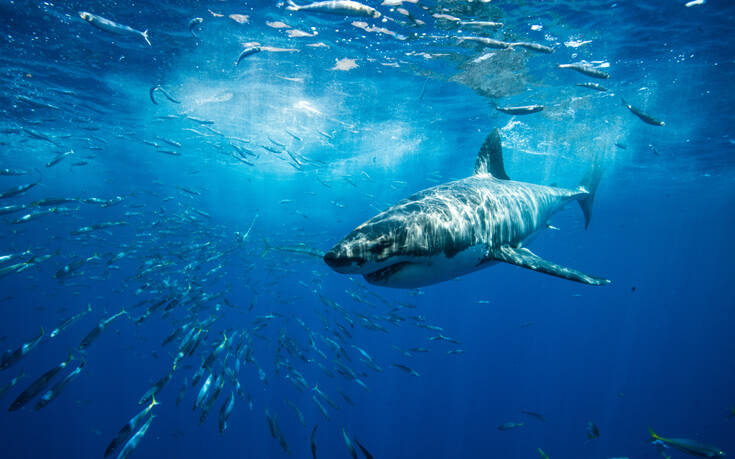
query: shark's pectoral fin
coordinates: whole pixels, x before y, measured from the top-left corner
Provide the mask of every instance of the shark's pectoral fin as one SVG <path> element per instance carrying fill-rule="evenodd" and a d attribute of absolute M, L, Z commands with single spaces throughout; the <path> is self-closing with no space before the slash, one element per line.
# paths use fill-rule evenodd
<path fill-rule="evenodd" d="M 515 248 L 508 246 L 503 246 L 492 249 L 486 254 L 486 258 L 504 262 L 543 273 L 590 285 L 604 285 L 611 282 L 606 279 L 590 276 L 576 270 L 559 265 L 541 258 L 526 248 Z"/>

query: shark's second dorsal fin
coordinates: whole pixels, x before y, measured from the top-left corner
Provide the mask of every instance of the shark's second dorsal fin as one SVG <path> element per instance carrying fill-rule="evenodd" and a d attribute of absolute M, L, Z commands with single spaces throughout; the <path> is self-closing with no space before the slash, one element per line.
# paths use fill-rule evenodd
<path fill-rule="evenodd" d="M 510 180 L 505 171 L 503 163 L 502 147 L 498 129 L 496 128 L 486 138 L 478 154 L 475 165 L 474 174 L 488 173 L 498 179 L 506 180 Z"/>

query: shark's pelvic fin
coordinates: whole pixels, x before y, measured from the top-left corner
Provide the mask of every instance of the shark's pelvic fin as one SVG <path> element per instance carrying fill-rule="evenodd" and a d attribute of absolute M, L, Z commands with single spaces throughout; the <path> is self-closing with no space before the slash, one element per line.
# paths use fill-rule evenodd
<path fill-rule="evenodd" d="M 487 258 L 512 264 L 517 266 L 534 270 L 543 273 L 590 285 L 605 285 L 611 282 L 606 279 L 590 276 L 576 270 L 559 265 L 541 258 L 526 248 L 513 248 L 509 246 L 502 246 L 490 250 L 486 255 Z"/>
<path fill-rule="evenodd" d="M 506 180 L 510 180 L 504 169 L 501 140 L 497 127 L 487 136 L 479 152 L 475 163 L 474 174 L 488 173 L 498 179 Z"/>

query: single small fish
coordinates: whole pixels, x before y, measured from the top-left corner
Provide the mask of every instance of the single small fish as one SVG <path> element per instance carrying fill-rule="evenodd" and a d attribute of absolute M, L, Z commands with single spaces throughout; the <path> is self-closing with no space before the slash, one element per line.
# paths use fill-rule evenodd
<path fill-rule="evenodd" d="M 25 372 L 21 369 L 21 373 L 5 385 L 1 387 L 0 388 L 0 399 L 11 389 L 17 384 L 19 380 L 25 376 Z"/>
<path fill-rule="evenodd" d="M 89 303 L 88 308 L 85 310 L 66 319 L 53 330 L 49 335 L 50 338 L 55 338 L 60 333 L 65 330 L 74 323 L 92 311 L 91 305 Z"/>
<path fill-rule="evenodd" d="M 548 54 L 554 53 L 554 48 L 549 47 L 541 44 L 530 42 L 516 42 L 509 45 L 512 47 L 521 47 L 529 50 L 543 53 Z"/>
<path fill-rule="evenodd" d="M 498 426 L 498 430 L 504 431 L 513 429 L 518 428 L 524 426 L 524 422 L 507 422 Z"/>
<path fill-rule="evenodd" d="M 702 5 L 706 3 L 706 0 L 692 0 L 685 3 L 685 7 L 689 8 L 690 7 L 695 6 Z"/>
<path fill-rule="evenodd" d="M 204 401 L 205 401 L 210 390 L 215 377 L 214 373 L 210 373 L 203 383 L 195 401 L 192 409 L 195 410 L 201 406 Z M 196 384 L 198 381 L 196 377 L 192 381 L 192 385 Z M 204 368 L 203 366 L 200 368 Z"/>
<path fill-rule="evenodd" d="M 31 205 L 34 206 L 41 207 L 56 206 L 67 203 L 78 202 L 78 198 L 45 198 L 40 200 L 32 202 Z"/>
<path fill-rule="evenodd" d="M 82 19 L 99 29 L 111 33 L 121 35 L 141 36 L 149 46 L 152 46 L 148 37 L 148 29 L 142 32 L 125 25 L 120 24 L 110 20 L 82 10 L 79 15 Z"/>
<path fill-rule="evenodd" d="M 0 359 L 0 370 L 6 370 L 19 361 L 39 344 L 45 334 L 43 327 L 42 326 L 38 337 L 27 343 L 25 343 L 13 351 L 7 350 Z"/>
<path fill-rule="evenodd" d="M 234 407 L 235 401 L 235 394 L 231 390 L 231 395 L 229 399 L 223 404 L 220 411 L 219 422 L 219 430 L 222 434 L 227 427 L 227 421 Z"/>
<path fill-rule="evenodd" d="M 511 43 L 486 37 L 460 36 L 461 37 L 456 37 L 460 42 L 467 41 L 478 43 L 486 47 L 497 49 L 508 49 L 511 47 Z"/>
<path fill-rule="evenodd" d="M 355 406 L 355 402 L 346 394 L 342 391 L 341 390 L 339 391 L 344 400 L 350 405 L 353 406 Z"/>
<path fill-rule="evenodd" d="M 374 458 L 371 453 L 369 453 L 367 449 L 361 444 L 357 438 L 356 436 L 355 438 L 355 442 L 360 449 L 363 453 L 365 455 L 366 459 L 372 459 Z"/>
<path fill-rule="evenodd" d="M 523 115 L 535 113 L 542 111 L 545 107 L 542 105 L 530 105 L 528 106 L 502 107 L 496 106 L 496 110 L 507 114 L 516 115 Z"/>
<path fill-rule="evenodd" d="M 156 136 L 156 138 L 170 145 L 179 148 L 183 147 L 181 143 L 175 140 L 158 136 Z"/>
<path fill-rule="evenodd" d="M 537 419 L 540 421 L 546 422 L 547 420 L 542 414 L 531 411 L 523 410 L 521 410 L 521 413 Z"/>
<path fill-rule="evenodd" d="M 155 95 L 156 91 L 160 91 L 169 101 L 178 104 L 182 103 L 169 94 L 164 88 L 158 85 L 152 87 L 149 91 L 149 95 L 150 99 L 154 105 L 158 105 L 157 100 L 156 102 Z M 157 147 L 156 143 L 152 143 L 152 145 Z"/>
<path fill-rule="evenodd" d="M 179 391 L 177 395 L 176 402 L 176 406 L 178 407 L 183 399 L 185 395 L 186 391 L 188 387 L 188 380 L 189 379 L 185 378 L 184 382 Z"/>
<path fill-rule="evenodd" d="M 483 28 L 487 27 L 492 28 L 501 28 L 505 25 L 499 22 L 485 21 L 464 21 L 460 20 L 457 21 L 459 25 L 473 27 Z"/>
<path fill-rule="evenodd" d="M 39 181 L 32 183 L 19 185 L 15 187 L 9 189 L 1 193 L 0 194 L 0 199 L 12 197 L 22 194 L 34 187 L 40 182 L 40 178 Z"/>
<path fill-rule="evenodd" d="M 295 140 L 302 141 L 303 139 L 290 131 L 287 129 L 285 129 L 285 132 L 295 139 Z"/>
<path fill-rule="evenodd" d="M 42 140 L 55 144 L 54 140 L 50 137 L 40 132 L 24 126 L 21 129 L 31 137 L 40 140 Z"/>
<path fill-rule="evenodd" d="M 343 16 L 353 16 L 377 18 L 381 17 L 381 13 L 371 7 L 352 0 L 332 0 L 315 2 L 307 5 L 298 5 L 291 0 L 288 0 L 288 5 L 287 9 L 293 11 L 301 11 L 321 13 L 331 14 Z"/>
<path fill-rule="evenodd" d="M 323 416 L 328 420 L 326 421 L 331 421 L 331 419 L 326 409 L 319 401 L 316 396 L 317 395 L 313 395 L 312 398 L 315 403 L 318 407 Z"/>
<path fill-rule="evenodd" d="M 22 95 L 17 95 L 16 98 L 20 101 L 37 108 L 46 108 L 56 110 L 61 110 L 58 106 L 38 101 L 29 97 Z"/>
<path fill-rule="evenodd" d="M 24 204 L 20 205 L 12 205 L 1 207 L 0 208 L 0 215 L 6 215 L 18 212 L 26 209 L 28 206 Z"/>
<path fill-rule="evenodd" d="M 119 317 L 128 313 L 124 308 L 121 311 L 113 315 L 106 319 L 101 320 L 83 339 L 80 344 L 78 348 L 81 351 L 87 349 L 100 335 L 103 330 L 113 321 Z"/>
<path fill-rule="evenodd" d="M 602 92 L 606 92 L 608 89 L 599 84 L 591 82 L 586 82 L 584 83 L 577 83 L 576 86 L 591 89 Z"/>
<path fill-rule="evenodd" d="M 653 430 L 649 427 L 649 431 L 653 439 L 662 442 L 666 445 L 674 448 L 684 453 L 694 456 L 711 458 L 716 457 L 722 457 L 726 456 L 725 452 L 718 447 L 707 445 L 695 440 L 678 438 L 665 438 L 661 437 L 652 431 Z"/>
<path fill-rule="evenodd" d="M 343 438 L 350 454 L 353 459 L 357 459 L 357 453 L 349 437 L 346 433 L 344 428 L 343 426 L 342 431 Z"/>
<path fill-rule="evenodd" d="M 318 426 L 318 425 L 319 424 L 315 425 L 312 431 L 310 439 L 310 447 L 312 455 L 312 459 L 316 459 L 316 449 L 317 451 L 316 434 Z"/>
<path fill-rule="evenodd" d="M 401 364 L 393 363 L 392 361 L 391 365 L 404 371 L 408 373 L 413 376 L 420 376 L 420 374 L 416 371 L 411 368 Z"/>
<path fill-rule="evenodd" d="M 297 406 L 290 401 L 290 400 L 286 399 L 285 401 L 294 411 L 301 424 L 305 427 L 306 427 L 306 422 L 302 412 L 301 411 Z"/>
<path fill-rule="evenodd" d="M 631 105 L 626 102 L 625 99 L 621 98 L 622 104 L 627 108 L 634 114 L 643 121 L 648 124 L 656 126 L 662 126 L 660 127 L 666 126 L 664 122 L 659 120 L 644 112 L 638 108 Z"/>
<path fill-rule="evenodd" d="M 593 422 L 589 421 L 588 422 L 586 428 L 588 440 L 597 439 L 600 435 L 599 428 Z"/>
<path fill-rule="evenodd" d="M 559 64 L 557 68 L 564 69 L 569 69 L 574 70 L 587 76 L 600 79 L 607 79 L 611 76 L 609 74 L 590 65 L 585 63 L 577 62 L 579 63 L 563 64 Z"/>
<path fill-rule="evenodd" d="M 306 255 L 311 256 L 317 258 L 323 258 L 324 252 L 318 249 L 310 247 L 304 244 L 300 244 L 295 246 L 271 246 L 266 238 L 264 241 L 265 247 L 261 257 L 265 257 L 266 254 L 271 250 L 287 252 Z"/>
<path fill-rule="evenodd" d="M 30 172 L 28 170 L 20 169 L 10 169 L 6 168 L 4 169 L 0 169 L 0 176 L 19 176 L 26 175 Z"/>
<path fill-rule="evenodd" d="M 185 186 L 179 186 L 178 188 L 182 191 L 183 191 L 191 195 L 197 196 L 201 196 L 201 193 L 198 191 L 192 189 Z"/>
<path fill-rule="evenodd" d="M 241 61 L 245 58 L 249 56 L 257 53 L 261 51 L 261 48 L 258 46 L 254 46 L 252 47 L 248 47 L 243 50 L 239 55 L 235 62 L 234 66 L 238 66 Z"/>
<path fill-rule="evenodd" d="M 199 37 L 195 32 L 195 28 L 203 23 L 203 18 L 199 17 L 194 17 L 196 18 L 191 19 L 188 24 L 188 29 L 191 34 L 194 38 L 199 39 Z"/>
<path fill-rule="evenodd" d="M 37 211 L 27 214 L 21 217 L 14 220 L 10 220 L 9 223 L 14 224 L 21 224 L 36 220 L 44 216 L 56 213 L 65 212 L 71 211 L 72 209 L 65 208 L 59 207 L 54 207 L 45 210 Z"/>
<path fill-rule="evenodd" d="M 61 153 L 56 156 L 46 164 L 46 167 L 49 168 L 57 164 L 65 158 L 75 153 L 73 149 L 72 150 L 62 153 Z"/>

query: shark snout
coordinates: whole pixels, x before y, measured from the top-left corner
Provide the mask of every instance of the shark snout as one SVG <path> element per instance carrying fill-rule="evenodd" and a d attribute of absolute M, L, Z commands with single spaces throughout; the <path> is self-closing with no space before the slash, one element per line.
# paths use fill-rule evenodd
<path fill-rule="evenodd" d="M 355 273 L 359 273 L 359 266 L 365 262 L 361 257 L 348 256 L 343 249 L 338 246 L 336 246 L 326 253 L 323 258 L 326 264 L 335 271 L 342 274 Z"/>

